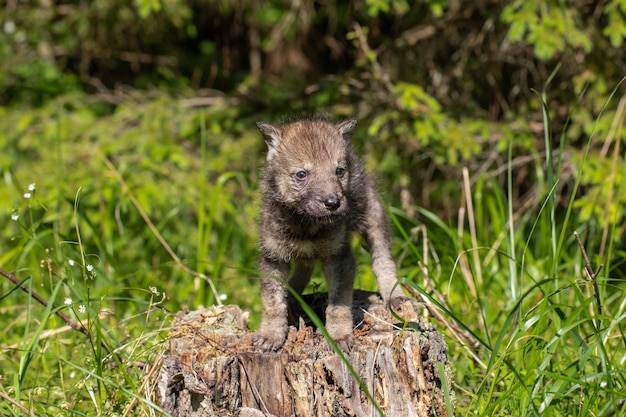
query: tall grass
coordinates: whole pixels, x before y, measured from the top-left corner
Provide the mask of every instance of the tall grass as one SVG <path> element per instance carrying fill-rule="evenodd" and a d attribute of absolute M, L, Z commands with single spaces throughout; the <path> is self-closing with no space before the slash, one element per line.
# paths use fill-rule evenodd
<path fill-rule="evenodd" d="M 32 204 L 27 204 L 25 220 L 13 216 L 25 234 L 13 255 L 22 266 L 14 273 L 27 276 L 19 283 L 14 275 L 3 270 L 3 278 L 13 278 L 12 284 L 0 298 L 3 303 L 1 314 L 5 317 L 12 316 L 2 336 L 3 358 L 1 367 L 2 383 L 0 394 L 8 401 L 2 403 L 2 415 L 54 415 L 70 412 L 80 415 L 106 414 L 106 410 L 123 410 L 139 398 L 143 401 L 134 408 L 159 409 L 148 398 L 140 396 L 146 391 L 142 384 L 143 375 L 163 349 L 165 339 L 157 335 L 164 324 L 164 315 L 161 310 L 164 299 L 156 287 L 141 289 L 110 285 L 103 275 L 104 266 L 96 255 L 86 252 L 81 234 L 80 207 L 80 193 L 77 193 L 73 212 L 75 231 L 73 240 L 60 234 L 61 227 L 45 227 L 45 216 L 39 221 Z M 27 199 L 35 201 L 34 185 Z M 124 305 L 122 313 L 114 311 L 120 304 Z M 36 260 L 37 264 L 29 266 L 28 258 Z"/>
<path fill-rule="evenodd" d="M 0 242 L 0 319 L 7 325 L 0 338 L 0 415 L 163 415 L 154 400 L 159 358 L 166 347 L 169 317 L 181 308 L 219 302 L 226 295 L 242 305 L 255 288 L 237 291 L 243 281 L 231 279 L 251 260 L 256 257 L 250 212 L 239 200 L 253 204 L 247 177 L 233 170 L 223 174 L 223 165 L 229 162 L 228 150 L 224 150 L 220 167 L 213 167 L 215 151 L 227 135 L 220 132 L 201 132 L 198 143 L 204 150 L 198 155 L 182 155 L 180 143 L 160 143 L 176 110 L 170 103 L 155 102 L 137 106 L 102 120 L 53 108 L 38 120 L 25 120 L 16 142 L 40 161 L 28 167 L 18 162 L 5 171 Z M 199 112 L 188 114 L 181 111 L 174 125 L 191 123 L 198 127 Z M 125 145 L 129 142 L 149 153 L 149 165 Z M 234 262 L 229 254 L 233 248 L 239 262 Z M 97 134 L 98 147 L 88 143 Z M 218 117 L 207 126 L 219 123 Z"/>
<path fill-rule="evenodd" d="M 154 383 L 161 353 L 165 350 L 169 318 L 174 311 L 222 302 L 239 304 L 253 311 L 253 324 L 260 312 L 255 271 L 256 162 L 250 166 L 250 149 L 261 150 L 263 145 L 252 123 L 241 122 L 227 109 L 187 110 L 172 101 L 138 103 L 101 120 L 91 114 L 63 110 L 68 104 L 41 110 L 38 118 L 19 121 L 17 132 L 24 153 L 36 155 L 40 163 L 26 167 L 20 158 L 4 174 L 0 205 L 0 265 L 14 280 L 0 280 L 0 317 L 5 329 L 0 335 L 0 415 L 161 415 L 155 402 Z M 502 177 L 474 177 L 469 168 L 462 171 L 458 219 L 450 223 L 424 207 L 415 208 L 418 218 L 393 207 L 394 249 L 401 273 L 429 307 L 426 312 L 448 338 L 453 371 L 457 415 L 498 416 L 603 416 L 625 414 L 626 308 L 622 270 L 626 257 L 616 211 L 607 211 L 606 219 L 582 221 L 580 214 L 581 178 L 590 168 L 584 150 L 578 159 L 566 156 L 567 130 L 560 136 L 558 149 L 550 135 L 550 109 L 544 105 L 544 147 L 532 155 L 536 190 L 526 202 L 516 201 L 513 142 L 507 151 L 508 161 Z M 610 208 L 624 189 L 616 179 L 595 203 Z M 619 152 L 620 129 L 615 128 L 611 171 L 626 175 Z M 362 266 L 359 283 L 372 283 L 371 270 Z M 623 111 L 614 113 L 614 126 L 623 126 Z M 569 198 L 559 191 L 564 182 L 571 184 Z M 598 145 L 592 135 L 586 149 Z M 567 158 L 573 177 L 563 169 Z"/>
<path fill-rule="evenodd" d="M 404 237 L 405 252 L 413 254 L 403 261 L 403 265 L 414 265 L 401 271 L 408 277 L 417 277 L 418 290 L 434 312 L 443 311 L 442 321 L 451 336 L 451 355 L 456 373 L 457 415 L 575 416 L 626 415 L 626 381 L 626 307 L 622 271 L 615 264 L 623 264 L 625 253 L 614 249 L 614 243 L 608 245 L 602 256 L 591 251 L 600 243 L 591 224 L 577 223 L 574 205 L 580 191 L 580 177 L 586 168 L 585 155 L 594 144 L 591 136 L 572 181 L 573 186 L 569 200 L 557 202 L 556 191 L 559 181 L 568 181 L 561 172 L 566 131 L 560 138 L 560 148 L 554 152 L 551 134 L 549 110 L 544 103 L 544 158 L 538 152 L 536 170 L 540 171 L 536 197 L 532 204 L 516 212 L 513 207 L 521 205 L 513 201 L 512 160 L 510 149 L 505 191 L 496 184 L 479 179 L 472 185 L 465 180 L 458 223 L 453 225 L 445 224 L 424 209 L 419 209 L 429 232 L 416 244 L 408 241 L 411 234 L 408 230 L 422 226 L 417 221 L 404 217 L 402 212 L 393 211 L 396 225 Z M 623 242 L 614 220 L 607 220 L 611 225 L 608 242 Z M 622 185 L 612 180 L 609 196 L 620 195 Z M 623 171 L 625 167 L 614 164 L 615 172 Z M 598 205 L 610 205 L 612 201 L 598 201 Z M 428 250 L 418 250 L 418 245 L 426 245 Z"/>

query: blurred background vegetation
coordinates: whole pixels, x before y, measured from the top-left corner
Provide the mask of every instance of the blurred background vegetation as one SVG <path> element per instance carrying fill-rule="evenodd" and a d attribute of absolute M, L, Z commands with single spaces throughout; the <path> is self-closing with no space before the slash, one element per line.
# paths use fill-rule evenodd
<path fill-rule="evenodd" d="M 538 94 L 551 79 L 546 97 L 556 141 L 568 120 L 568 163 L 573 163 L 594 127 L 599 143 L 611 136 L 612 113 L 618 107 L 615 99 L 598 127 L 593 123 L 612 89 L 625 74 L 626 6 L 623 1 L 592 2 L 528 1 L 426 1 L 413 4 L 407 1 L 373 0 L 344 2 L 324 1 L 206 1 L 158 0 L 69 2 L 8 0 L 0 12 L 3 26 L 0 45 L 0 101 L 6 123 L 18 126 L 3 134 L 4 172 L 15 172 L 7 157 L 28 147 L 27 131 L 54 112 L 56 119 L 68 112 L 90 126 L 89 117 L 122 117 L 140 131 L 156 130 L 163 138 L 152 149 L 175 143 L 189 152 L 199 148 L 197 115 L 204 114 L 220 133 L 212 132 L 213 144 L 238 141 L 256 117 L 272 120 L 287 115 L 327 112 L 338 118 L 353 114 L 362 119 L 358 145 L 369 155 L 376 155 L 376 166 L 385 178 L 390 198 L 402 195 L 427 207 L 455 207 L 454 180 L 461 166 L 467 166 L 474 177 L 499 170 L 501 151 L 513 141 L 515 153 L 541 152 L 543 128 Z M 143 107 L 148 115 L 172 107 L 172 114 L 164 113 L 150 126 L 132 111 Z M 514 182 L 521 197 L 533 190 L 533 174 Z M 221 167 L 248 170 L 255 161 L 234 157 Z M 38 107 L 39 115 L 19 120 L 14 113 Z M 109 141 L 128 133 L 118 122 L 119 132 L 108 131 Z M 84 138 L 85 129 L 74 125 L 71 133 Z M 92 140 L 100 144 L 102 134 L 91 132 Z M 600 157 L 608 152 L 608 146 L 599 146 Z M 578 102 L 576 118 L 568 118 Z M 223 133 L 228 140 L 215 140 Z"/>
<path fill-rule="evenodd" d="M 254 121 L 276 122 L 285 117 L 325 113 L 337 119 L 355 115 L 360 121 L 353 141 L 369 168 L 377 174 L 384 200 L 396 209 L 397 253 L 403 275 L 414 279 L 421 271 L 406 245 L 431 226 L 428 251 L 437 252 L 437 262 L 424 262 L 442 286 L 454 275 L 458 253 L 476 245 L 476 232 L 467 236 L 468 223 L 476 223 L 485 246 L 498 249 L 509 218 L 522 223 L 523 259 L 541 271 L 546 253 L 554 255 L 554 235 L 524 231 L 544 231 L 536 222 L 550 201 L 554 203 L 545 232 L 559 225 L 583 233 L 591 253 L 610 267 L 611 278 L 623 280 L 625 273 L 626 194 L 620 187 L 625 175 L 623 137 L 625 97 L 622 79 L 626 74 L 626 2 L 622 0 L 591 1 L 495 0 L 471 1 L 335 0 L 146 0 L 40 1 L 6 0 L 0 10 L 0 267 L 32 280 L 33 287 L 50 296 L 61 280 L 60 294 L 113 307 L 127 335 L 143 331 L 124 321 L 152 307 L 156 288 L 168 295 L 161 307 L 167 312 L 219 302 L 201 275 L 192 276 L 182 265 L 212 279 L 221 296 L 252 311 L 254 323 L 260 310 L 255 278 L 257 201 L 256 184 L 266 149 Z M 26 302 L 9 282 L 1 282 L 2 301 L 13 306 L 0 311 L 15 328 L 2 336 L 4 345 L 15 344 L 10 335 L 27 335 L 29 327 L 12 318 Z M 95 279 L 83 279 L 67 265 L 68 259 L 95 266 Z M 473 304 L 472 295 L 450 292 L 450 302 Z M 372 286 L 371 272 L 363 265 L 360 286 Z M 513 284 L 510 293 L 498 296 L 494 308 L 517 294 Z M 483 262 L 495 274 L 510 267 Z M 467 225 L 459 232 L 436 233 L 442 228 Z M 576 248 L 570 233 L 558 244 Z M 475 219 L 463 217 L 468 209 L 476 209 Z M 551 278 L 558 268 L 545 268 Z M 472 197 L 478 207 L 467 207 Z M 36 185 L 27 199 L 30 184 Z"/>

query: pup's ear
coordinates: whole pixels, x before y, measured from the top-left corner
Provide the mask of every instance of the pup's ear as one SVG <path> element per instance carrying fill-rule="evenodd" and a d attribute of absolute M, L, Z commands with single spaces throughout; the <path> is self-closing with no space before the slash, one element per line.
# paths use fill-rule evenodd
<path fill-rule="evenodd" d="M 280 130 L 272 125 L 260 122 L 256 123 L 263 136 L 268 147 L 267 161 L 273 158 L 276 153 L 277 148 L 282 138 Z"/>
<path fill-rule="evenodd" d="M 351 118 L 340 122 L 335 125 L 339 132 L 346 141 L 349 141 L 353 133 L 357 123 L 357 118 Z"/>

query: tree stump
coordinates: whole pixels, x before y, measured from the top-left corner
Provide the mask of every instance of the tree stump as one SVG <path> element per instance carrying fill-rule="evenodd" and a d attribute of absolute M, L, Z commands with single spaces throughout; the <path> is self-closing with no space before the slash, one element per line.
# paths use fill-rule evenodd
<path fill-rule="evenodd" d="M 355 343 L 350 353 L 345 356 L 361 379 L 365 391 L 345 363 L 330 346 L 319 331 L 315 331 L 300 318 L 298 328 L 290 327 L 288 338 L 282 349 L 276 353 L 258 352 L 251 344 L 252 332 L 247 329 L 247 316 L 236 306 L 214 307 L 178 315 L 172 326 L 169 351 L 164 357 L 158 387 L 162 407 L 176 417 L 225 416 L 285 416 L 353 416 L 424 417 L 449 415 L 442 387 L 445 380 L 452 402 L 455 394 L 450 389 L 450 371 L 444 337 L 416 314 L 416 305 L 407 300 L 400 308 L 399 315 L 406 321 L 402 324 L 385 308 L 378 294 L 356 291 L 354 305 Z M 323 318 L 324 303 L 308 298 L 311 304 Z M 441 378 L 440 363 L 446 375 Z M 375 399 L 378 409 L 370 398 Z"/>

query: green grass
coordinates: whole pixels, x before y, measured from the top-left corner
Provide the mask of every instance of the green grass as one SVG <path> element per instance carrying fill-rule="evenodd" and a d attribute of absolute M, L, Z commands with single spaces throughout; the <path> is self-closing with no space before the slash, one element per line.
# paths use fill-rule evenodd
<path fill-rule="evenodd" d="M 0 335 L 0 415 L 155 415 L 154 376 L 166 344 L 169 319 L 178 310 L 222 302 L 238 304 L 251 311 L 253 324 L 259 320 L 258 286 L 255 279 L 256 251 L 257 170 L 264 145 L 252 122 L 226 107 L 191 111 L 166 98 L 127 106 L 110 116 L 98 117 L 76 104 L 81 98 L 69 98 L 34 112 L 5 114 L 1 120 L 3 177 L 0 193 L 0 266 L 19 281 L 0 280 L 0 317 L 5 329 Z M 587 149 L 578 157 L 564 160 L 568 137 L 564 132 L 554 155 L 537 149 L 529 168 L 535 175 L 533 198 L 523 204 L 515 182 L 514 143 L 504 150 L 505 168 L 500 176 L 477 176 L 465 169 L 460 182 L 457 220 L 445 220 L 426 207 L 412 207 L 418 215 L 410 216 L 405 209 L 390 208 L 394 229 L 394 250 L 401 273 L 439 317 L 431 319 L 448 338 L 457 416 L 597 416 L 624 415 L 626 376 L 626 298 L 624 294 L 625 253 L 620 218 L 621 181 L 613 180 L 591 203 L 579 204 L 594 188 L 584 181 L 597 166 L 588 162 L 589 150 L 598 147 L 597 139 L 590 136 Z M 613 154 L 606 158 L 614 175 L 625 175 L 616 134 Z M 373 282 L 365 253 L 358 252 L 363 264 L 358 282 L 366 286 Z M 546 129 L 543 145 L 552 151 L 554 140 Z M 544 108 L 545 126 L 550 124 L 548 108 Z M 569 194 L 558 188 L 570 183 Z M 73 329 L 60 315 L 74 321 Z M 609 115 L 620 123 L 619 112 Z M 32 298 L 37 294 L 47 305 Z"/>
<path fill-rule="evenodd" d="M 410 242 L 406 228 L 418 227 L 419 223 L 407 218 L 401 219 L 402 212 L 394 211 L 397 227 L 405 226 L 401 243 L 413 256 L 403 260 L 403 265 L 424 265 L 422 272 L 410 268 L 402 271 L 406 276 L 416 278 L 426 301 L 436 309 L 445 311 L 452 358 L 454 363 L 459 415 L 559 415 L 575 416 L 624 414 L 626 343 L 626 308 L 622 271 L 615 264 L 624 264 L 624 251 L 612 251 L 612 243 L 601 257 L 593 251 L 599 240 L 594 234 L 598 227 L 591 222 L 579 222 L 573 210 L 580 178 L 586 168 L 583 161 L 576 175 L 571 199 L 557 205 L 554 192 L 562 175 L 557 164 L 548 156 L 543 166 L 548 167 L 542 183 L 537 184 L 540 194 L 533 204 L 516 213 L 513 209 L 513 189 L 510 159 L 505 191 L 494 182 L 490 184 L 479 180 L 473 187 L 465 180 L 458 224 L 446 225 L 433 214 L 422 209 L 428 232 L 421 242 Z M 610 242 L 623 242 L 611 220 Z M 612 182 L 614 189 L 609 195 L 620 195 L 622 185 Z M 552 142 L 547 128 L 545 142 L 549 150 Z M 550 122 L 546 108 L 544 124 L 548 127 Z M 616 164 L 615 171 L 625 169 Z M 576 232 L 584 238 L 578 241 Z"/>

